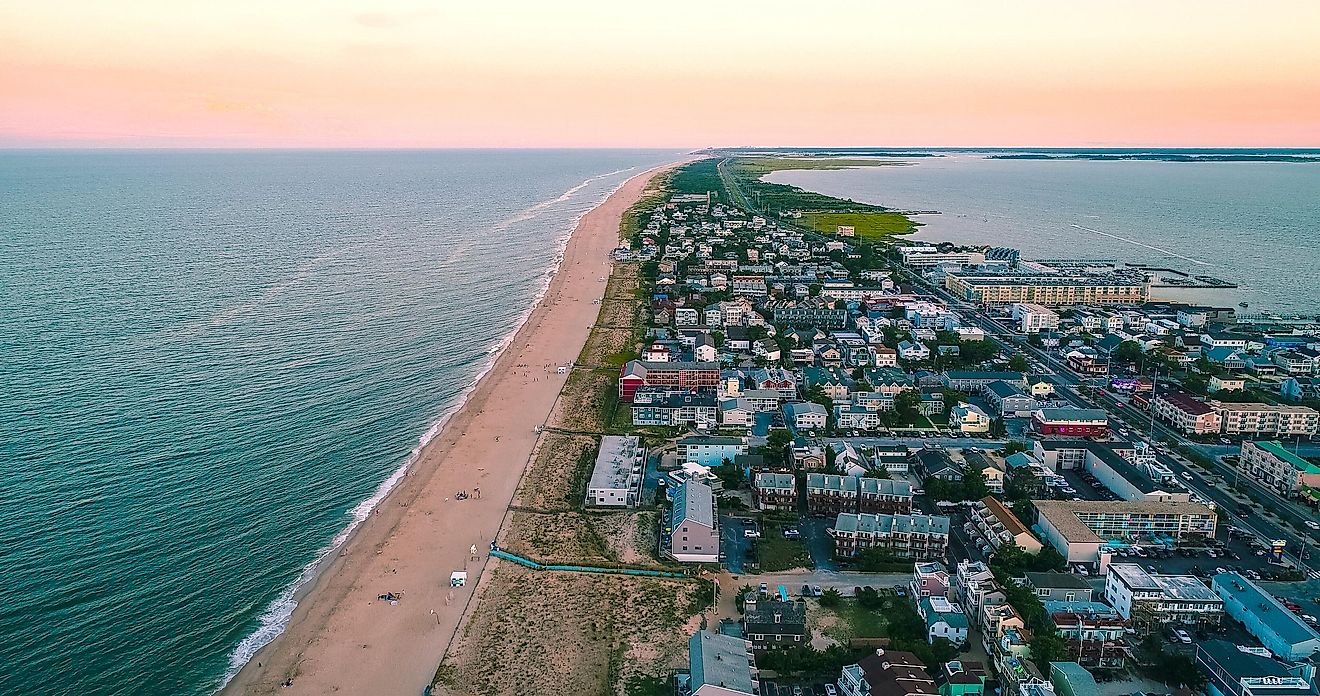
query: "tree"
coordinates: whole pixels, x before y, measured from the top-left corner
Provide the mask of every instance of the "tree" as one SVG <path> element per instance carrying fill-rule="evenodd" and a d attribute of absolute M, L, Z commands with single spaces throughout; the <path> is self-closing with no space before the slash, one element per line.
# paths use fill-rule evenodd
<path fill-rule="evenodd" d="M 716 466 L 711 469 L 712 473 L 721 481 L 725 490 L 735 490 L 742 487 L 746 480 L 746 476 L 744 470 L 725 457 L 721 464 Z"/>
<path fill-rule="evenodd" d="M 1005 485 L 1005 497 L 1011 501 L 1027 501 L 1039 495 L 1042 488 L 1042 480 L 1029 467 L 1022 467 L 1008 471 L 1006 476 Z"/>
<path fill-rule="evenodd" d="M 1020 372 L 1026 372 L 1029 368 L 1029 363 L 1026 357 L 1020 354 L 1015 354 L 1009 359 L 1008 366 L 1011 371 Z"/>
<path fill-rule="evenodd" d="M 1111 356 L 1114 360 L 1125 363 L 1135 363 L 1143 358 L 1144 354 L 1139 343 L 1132 341 L 1123 341 L 1112 351 Z"/>
<path fill-rule="evenodd" d="M 989 491 L 986 482 L 985 476 L 983 471 L 974 467 L 968 467 L 964 474 L 961 484 L 962 488 L 962 500 L 980 500 L 989 495 Z"/>
<path fill-rule="evenodd" d="M 879 468 L 869 469 L 863 473 L 863 478 L 887 479 L 891 477 L 889 473 L 884 467 L 877 467 Z"/>
<path fill-rule="evenodd" d="M 792 438 L 789 432 L 783 429 L 772 429 L 767 436 L 767 441 L 761 450 L 767 468 L 774 469 L 785 468 L 791 460 L 791 456 L 788 450 Z"/>
<path fill-rule="evenodd" d="M 911 389 L 905 389 L 896 394 L 894 400 L 894 411 L 900 423 L 914 423 L 919 416 L 919 411 L 921 403 L 921 398 L 919 392 Z"/>
<path fill-rule="evenodd" d="M 1039 667 L 1044 666 L 1047 670 L 1050 663 L 1068 660 L 1068 647 L 1057 631 L 1051 632 L 1037 631 L 1030 642 L 1030 653 L 1032 661 Z"/>
<path fill-rule="evenodd" d="M 834 588 L 830 588 L 824 591 L 820 599 L 820 603 L 822 607 L 831 608 L 839 606 L 841 603 L 842 596 L 838 590 Z"/>
<path fill-rule="evenodd" d="M 1002 451 L 1004 456 L 1006 457 L 1016 453 L 1028 451 L 1028 447 L 1025 442 L 1017 440 L 1013 440 L 1006 443 Z"/>
<path fill-rule="evenodd" d="M 864 550 L 858 554 L 856 564 L 857 569 L 864 572 L 882 572 L 893 569 L 894 564 L 901 561 L 888 549 L 873 547 Z"/>

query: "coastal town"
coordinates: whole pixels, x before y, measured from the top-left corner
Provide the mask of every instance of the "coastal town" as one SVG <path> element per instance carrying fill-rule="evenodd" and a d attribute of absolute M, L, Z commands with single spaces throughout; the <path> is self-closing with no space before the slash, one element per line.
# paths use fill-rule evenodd
<path fill-rule="evenodd" d="M 711 584 L 699 621 L 669 636 L 671 664 L 609 687 L 624 694 L 762 694 L 1095 696 L 1141 692 L 1271 696 L 1315 694 L 1313 654 L 1320 649 L 1314 581 L 1320 577 L 1315 508 L 1320 499 L 1320 328 L 1313 319 L 1245 314 L 1245 309 L 1153 301 L 1148 273 L 1106 262 L 1029 260 L 1030 250 L 914 243 L 863 234 L 849 224 L 822 231 L 802 225 L 802 211 L 743 208 L 728 179 L 712 175 L 718 160 L 706 158 L 668 177 L 664 192 L 630 211 L 614 267 L 634 269 L 638 323 L 604 360 L 612 371 L 599 438 L 579 450 L 578 508 L 585 515 L 624 514 L 641 523 L 651 567 L 679 570 Z"/>

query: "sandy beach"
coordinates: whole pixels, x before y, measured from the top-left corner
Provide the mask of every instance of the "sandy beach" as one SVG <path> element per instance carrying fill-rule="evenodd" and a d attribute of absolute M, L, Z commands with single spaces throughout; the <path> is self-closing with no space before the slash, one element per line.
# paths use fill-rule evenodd
<path fill-rule="evenodd" d="M 576 359 L 598 314 L 610 264 L 609 252 L 617 246 L 620 222 L 625 211 L 640 198 L 649 180 L 666 166 L 636 175 L 581 219 L 567 245 L 563 261 L 546 294 L 467 401 L 423 451 L 409 473 L 352 536 L 300 600 L 284 633 L 260 651 L 224 689 L 224 694 L 419 694 L 431 681 L 487 563 L 489 544 L 496 536 L 538 439 L 537 427 L 546 421 L 568 377 L 555 369 Z M 450 589 L 449 577 L 454 570 L 468 571 L 468 586 Z M 387 592 L 402 596 L 396 605 L 378 598 Z M 471 494 L 467 500 L 456 500 L 459 490 Z"/>

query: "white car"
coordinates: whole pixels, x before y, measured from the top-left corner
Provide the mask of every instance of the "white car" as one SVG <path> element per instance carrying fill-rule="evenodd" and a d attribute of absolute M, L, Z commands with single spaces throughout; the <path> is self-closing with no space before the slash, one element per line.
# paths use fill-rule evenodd
<path fill-rule="evenodd" d="M 760 538 L 762 535 L 758 530 L 754 529 L 745 529 L 744 532 L 744 537 L 753 539 Z"/>
<path fill-rule="evenodd" d="M 1174 633 L 1180 643 L 1186 644 L 1190 644 L 1193 642 L 1191 636 L 1184 630 L 1175 628 Z"/>
<path fill-rule="evenodd" d="M 1303 522 L 1309 529 L 1316 530 L 1320 530 L 1320 524 L 1312 520 L 1307 520 Z"/>
<path fill-rule="evenodd" d="M 1184 479 L 1188 481 L 1192 481 L 1193 477 L 1191 473 L 1185 471 L 1181 472 L 1180 476 Z"/>

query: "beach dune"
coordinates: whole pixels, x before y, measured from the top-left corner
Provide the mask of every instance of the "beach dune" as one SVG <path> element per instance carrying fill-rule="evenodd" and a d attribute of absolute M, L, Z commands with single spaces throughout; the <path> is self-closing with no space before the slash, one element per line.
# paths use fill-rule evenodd
<path fill-rule="evenodd" d="M 520 479 L 538 439 L 538 426 L 546 421 L 567 377 L 555 368 L 575 361 L 597 316 L 609 266 L 609 252 L 618 245 L 621 216 L 640 198 L 649 180 L 669 165 L 636 175 L 580 220 L 568 243 L 561 266 L 540 303 L 463 405 L 422 452 L 410 472 L 344 545 L 302 597 L 284 633 L 256 654 L 223 691 L 227 694 L 419 694 L 429 683 L 459 625 Z M 470 575 L 467 587 L 450 588 L 450 573 L 465 570 Z M 401 597 L 396 604 L 379 598 L 389 592 Z M 458 491 L 467 491 L 468 500 L 455 499 Z"/>

